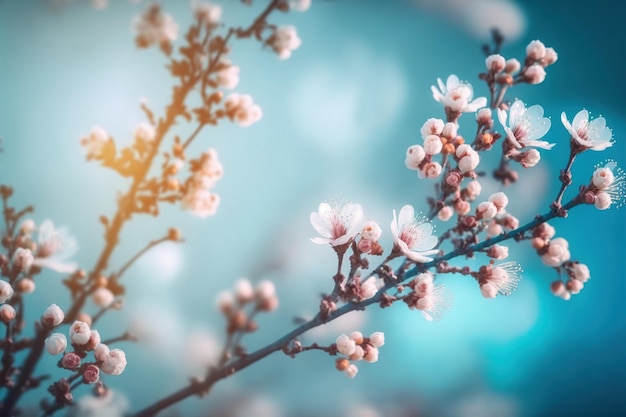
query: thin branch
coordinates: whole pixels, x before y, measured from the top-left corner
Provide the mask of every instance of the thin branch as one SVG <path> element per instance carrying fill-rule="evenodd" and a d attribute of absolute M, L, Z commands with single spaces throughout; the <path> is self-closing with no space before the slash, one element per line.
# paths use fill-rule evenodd
<path fill-rule="evenodd" d="M 113 275 L 119 279 L 133 263 L 139 259 L 143 255 L 152 248 L 166 241 L 170 240 L 168 236 L 166 236 L 159 239 L 150 242 L 123 265 L 118 272 Z"/>
<path fill-rule="evenodd" d="M 381 302 L 386 295 L 386 291 L 402 282 L 387 282 L 373 298 L 359 302 L 346 304 L 324 317 L 320 312 L 311 320 L 301 325 L 277 340 L 243 357 L 234 359 L 209 374 L 205 380 L 200 382 L 196 381 L 134 414 L 133 417 L 152 417 L 162 410 L 187 398 L 210 389 L 214 383 L 229 376 L 277 351 L 281 350 L 300 335 L 311 329 L 332 321 L 352 311 L 365 309 L 367 306 Z M 421 272 L 437 266 L 441 262 L 465 255 L 470 252 L 476 252 L 500 242 L 519 236 L 543 223 L 559 216 L 553 209 L 543 215 L 537 217 L 532 221 L 516 229 L 491 238 L 463 249 L 457 249 L 423 264 L 419 264 L 405 274 L 401 281 L 404 282 Z M 582 203 L 577 196 L 566 204 L 563 208 L 568 210 Z"/>

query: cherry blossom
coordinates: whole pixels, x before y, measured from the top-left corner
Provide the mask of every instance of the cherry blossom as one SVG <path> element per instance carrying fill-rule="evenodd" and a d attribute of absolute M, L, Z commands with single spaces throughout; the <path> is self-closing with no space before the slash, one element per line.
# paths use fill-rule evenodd
<path fill-rule="evenodd" d="M 480 268 L 478 282 L 479 282 L 482 294 L 486 298 L 494 298 L 498 293 L 502 295 L 508 296 L 516 289 L 518 284 L 521 279 L 521 274 L 522 270 L 519 264 L 515 262 L 508 262 L 494 266 L 488 265 Z"/>
<path fill-rule="evenodd" d="M 480 97 L 473 100 L 473 87 L 468 83 L 459 81 L 459 78 L 453 74 L 447 78 L 445 85 L 440 78 L 437 79 L 438 87 L 430 86 L 435 100 L 441 103 L 455 113 L 470 112 L 475 112 L 480 108 L 486 106 L 487 102 L 486 97 Z"/>
<path fill-rule="evenodd" d="M 318 244 L 330 244 L 334 247 L 343 245 L 351 241 L 361 229 L 364 214 L 362 208 L 359 204 L 354 204 L 350 203 L 340 206 L 336 204 L 332 206 L 327 203 L 321 203 L 317 212 L 311 213 L 310 218 L 311 223 L 315 229 L 322 237 L 316 237 L 311 239 L 312 242 Z"/>
<path fill-rule="evenodd" d="M 77 250 L 77 244 L 75 238 L 69 234 L 69 231 L 64 227 L 56 228 L 51 220 L 46 220 L 39 226 L 38 241 L 38 246 L 33 263 L 35 266 L 48 268 L 60 273 L 72 273 L 76 271 L 77 267 L 76 263 L 65 261 L 74 255 Z"/>
<path fill-rule="evenodd" d="M 283 26 L 276 28 L 273 34 L 267 42 L 270 47 L 275 51 L 280 59 L 286 59 L 290 57 L 293 50 L 297 49 L 301 44 L 301 40 L 298 36 L 295 27 L 291 26 Z"/>
<path fill-rule="evenodd" d="M 426 255 L 436 254 L 439 250 L 433 249 L 438 243 L 438 238 L 432 234 L 433 230 L 432 224 L 425 219 L 415 217 L 414 208 L 409 205 L 404 205 L 400 211 L 398 217 L 396 217 L 396 210 L 393 211 L 393 220 L 391 223 L 391 231 L 394 241 L 395 247 L 403 253 L 406 257 L 415 262 L 424 263 L 433 260 Z"/>
<path fill-rule="evenodd" d="M 516 148 L 531 147 L 536 147 L 549 150 L 555 145 L 547 142 L 538 140 L 546 134 L 550 128 L 551 124 L 550 119 L 543 117 L 544 112 L 542 106 L 538 105 L 534 105 L 526 108 L 522 101 L 516 100 L 511 106 L 508 116 L 508 126 L 507 123 L 507 114 L 503 109 L 498 109 L 498 118 L 506 133 L 507 138 Z"/>
<path fill-rule="evenodd" d="M 144 13 L 134 19 L 133 23 L 133 27 L 137 35 L 136 40 L 138 46 L 143 47 L 148 47 L 154 44 L 168 43 L 174 40 L 178 37 L 178 25 L 169 14 L 162 13 L 160 5 L 153 3 L 148 7 Z"/>
<path fill-rule="evenodd" d="M 583 109 L 576 114 L 570 125 L 565 112 L 561 112 L 561 121 L 571 136 L 572 143 L 577 145 L 582 149 L 578 152 L 588 149 L 596 151 L 600 151 L 612 146 L 613 144 L 611 129 L 607 127 L 605 119 L 601 117 L 591 120 L 588 111 Z"/>

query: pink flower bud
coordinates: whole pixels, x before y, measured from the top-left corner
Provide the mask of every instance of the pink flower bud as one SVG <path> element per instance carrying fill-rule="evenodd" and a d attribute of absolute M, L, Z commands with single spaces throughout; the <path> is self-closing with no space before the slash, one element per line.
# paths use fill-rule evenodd
<path fill-rule="evenodd" d="M 579 263 L 575 263 L 572 268 L 571 273 L 572 277 L 575 279 L 584 283 L 587 282 L 590 277 L 590 272 L 588 266 L 584 264 Z"/>
<path fill-rule="evenodd" d="M 487 253 L 488 256 L 495 259 L 500 260 L 507 258 L 509 254 L 509 249 L 505 246 L 495 245 L 491 247 L 490 247 Z"/>
<path fill-rule="evenodd" d="M 462 180 L 462 177 L 460 173 L 456 171 L 452 171 L 448 173 L 448 174 L 445 178 L 445 180 L 446 184 L 452 187 L 458 187 Z"/>
<path fill-rule="evenodd" d="M 492 54 L 486 58 L 485 63 L 487 70 L 492 73 L 496 74 L 503 70 L 506 62 L 504 57 L 498 54 Z"/>
<path fill-rule="evenodd" d="M 445 124 L 443 129 L 441 135 L 442 136 L 449 139 L 454 139 L 457 135 L 458 127 L 456 123 L 452 122 L 449 122 Z"/>
<path fill-rule="evenodd" d="M 569 279 L 566 285 L 566 289 L 572 294 L 578 294 L 583 289 L 584 285 L 582 282 L 574 279 Z"/>
<path fill-rule="evenodd" d="M 87 366 L 83 372 L 83 382 L 87 384 L 93 384 L 97 382 L 98 382 L 99 378 L 100 369 L 96 366 L 92 364 L 91 364 Z"/>
<path fill-rule="evenodd" d="M 14 308 L 14 307 L 9 304 L 4 304 L 0 305 L 0 321 L 1 321 L 5 324 L 7 324 L 13 320 L 16 316 L 16 312 Z"/>
<path fill-rule="evenodd" d="M 101 343 L 99 344 L 98 344 L 94 350 L 94 356 L 98 362 L 103 362 L 109 354 L 110 350 L 106 344 Z"/>
<path fill-rule="evenodd" d="M 482 187 L 481 188 L 480 182 L 476 180 L 472 180 L 467 184 L 466 189 L 467 195 L 470 200 L 474 200 L 478 195 L 480 195 Z"/>
<path fill-rule="evenodd" d="M 34 258 L 31 249 L 25 249 L 20 247 L 15 250 L 12 258 L 13 266 L 17 271 L 21 271 L 28 270 L 31 266 L 33 262 Z"/>
<path fill-rule="evenodd" d="M 491 222 L 490 222 L 486 229 L 487 235 L 489 238 L 495 236 L 497 236 L 503 233 L 503 229 L 502 226 L 494 221 L 493 221 Z"/>
<path fill-rule="evenodd" d="M 372 251 L 373 242 L 367 239 L 363 238 L 362 237 L 357 244 L 357 249 L 366 254 L 368 254 Z"/>
<path fill-rule="evenodd" d="M 605 190 L 609 188 L 613 183 L 615 179 L 614 175 L 611 169 L 607 168 L 598 168 L 593 174 L 592 178 L 592 182 L 594 186 L 600 190 Z"/>
<path fill-rule="evenodd" d="M 376 277 L 370 277 L 361 284 L 360 291 L 361 299 L 366 300 L 372 298 L 378 291 L 376 284 Z"/>
<path fill-rule="evenodd" d="M 490 108 L 486 107 L 481 109 L 477 112 L 477 117 L 476 117 L 478 124 L 482 126 L 486 125 L 490 125 L 492 121 L 492 113 Z"/>
<path fill-rule="evenodd" d="M 440 135 L 444 127 L 444 121 L 440 119 L 430 118 L 424 124 L 421 128 L 420 132 L 423 138 L 427 137 L 429 135 Z"/>
<path fill-rule="evenodd" d="M 342 334 L 337 338 L 335 343 L 337 348 L 338 352 L 346 356 L 352 355 L 355 351 L 356 347 L 356 343 L 346 335 Z"/>
<path fill-rule="evenodd" d="M 481 292 L 484 298 L 494 298 L 498 295 L 498 290 L 497 286 L 490 282 L 486 282 L 480 286 Z"/>
<path fill-rule="evenodd" d="M 62 323 L 65 317 L 63 311 L 56 304 L 52 304 L 45 310 L 41 318 L 41 323 L 48 328 L 52 328 L 57 326 Z"/>
<path fill-rule="evenodd" d="M 52 355 L 56 355 L 63 352 L 67 347 L 67 340 L 64 334 L 60 333 L 52 333 L 45 341 L 45 346 L 47 351 Z"/>
<path fill-rule="evenodd" d="M 33 220 L 31 219 L 26 219 L 21 222 L 20 229 L 20 233 L 24 235 L 29 235 L 34 231 L 36 226 Z"/>
<path fill-rule="evenodd" d="M 558 55 L 556 51 L 551 47 L 547 47 L 549 48 L 545 48 L 545 54 L 543 58 L 541 60 L 541 64 L 545 67 L 546 67 L 555 63 L 558 59 Z"/>
<path fill-rule="evenodd" d="M 350 360 L 357 361 L 362 360 L 365 353 L 363 348 L 364 347 L 357 345 L 355 346 L 355 350 L 353 354 L 349 356 Z"/>
<path fill-rule="evenodd" d="M 276 295 L 274 283 L 268 280 L 264 280 L 259 283 L 256 288 L 255 295 L 257 302 L 257 308 L 263 311 L 270 311 L 275 310 L 278 306 L 278 299 Z"/>
<path fill-rule="evenodd" d="M 378 348 L 375 347 L 370 345 L 366 345 L 364 352 L 363 360 L 367 361 L 365 362 L 373 363 L 378 361 L 379 352 Z"/>
<path fill-rule="evenodd" d="M 426 154 L 431 155 L 435 155 L 440 153 L 442 149 L 443 145 L 439 136 L 435 135 L 428 135 L 424 140 L 423 148 Z"/>
<path fill-rule="evenodd" d="M 595 207 L 600 210 L 605 210 L 611 207 L 611 197 L 608 193 L 601 191 L 597 193 L 596 192 L 594 203 Z"/>
<path fill-rule="evenodd" d="M 492 202 L 497 208 L 500 211 L 504 209 L 508 204 L 508 198 L 505 193 L 501 192 L 497 192 L 493 194 L 488 198 L 488 201 Z"/>
<path fill-rule="evenodd" d="M 471 206 L 470 206 L 469 202 L 462 200 L 456 200 L 454 204 L 454 208 L 457 214 L 463 216 L 461 215 L 466 215 L 470 210 Z"/>
<path fill-rule="evenodd" d="M 426 154 L 424 148 L 420 145 L 413 145 L 407 149 L 406 155 L 405 162 L 406 167 L 412 170 L 419 170 L 419 165 L 424 159 Z"/>
<path fill-rule="evenodd" d="M 522 157 L 520 162 L 523 167 L 525 168 L 529 168 L 533 167 L 540 161 L 541 157 L 539 151 L 533 148 L 522 153 Z"/>
<path fill-rule="evenodd" d="M 100 365 L 100 369 L 105 373 L 112 375 L 120 375 L 124 370 L 127 364 L 125 353 L 119 349 L 112 349 L 105 357 L 103 361 Z"/>
<path fill-rule="evenodd" d="M 92 329 L 90 332 L 90 337 L 88 341 L 84 346 L 84 349 L 88 351 L 94 350 L 101 342 L 101 337 L 98 331 Z"/>
<path fill-rule="evenodd" d="M 529 84 L 538 84 L 544 81 L 546 76 L 545 68 L 538 64 L 534 64 L 528 67 L 524 73 L 524 80 Z"/>
<path fill-rule="evenodd" d="M 358 367 L 354 364 L 350 364 L 344 371 L 345 374 L 350 378 L 354 378 L 358 372 Z"/>
<path fill-rule="evenodd" d="M 114 296 L 112 292 L 108 289 L 103 287 L 99 287 L 101 288 L 96 289 L 92 295 L 92 300 L 95 305 L 99 307 L 107 307 L 112 304 L 114 300 Z"/>
<path fill-rule="evenodd" d="M 72 370 L 78 368 L 80 365 L 81 361 L 81 357 L 77 354 L 73 352 L 69 352 L 65 354 L 61 360 L 61 365 L 63 368 Z"/>
<path fill-rule="evenodd" d="M 242 278 L 237 281 L 234 286 L 234 295 L 238 302 L 243 304 L 252 301 L 254 297 L 254 290 L 249 280 Z"/>
<path fill-rule="evenodd" d="M 526 49 L 526 54 L 528 59 L 533 60 L 541 60 L 546 55 L 546 50 L 545 46 L 542 42 L 538 40 L 534 40 L 529 43 Z"/>
<path fill-rule="evenodd" d="M 6 281 L 0 279 L 0 303 L 4 303 L 10 299 L 13 295 L 14 291 L 11 285 Z"/>
<path fill-rule="evenodd" d="M 33 279 L 25 277 L 17 281 L 15 285 L 15 290 L 22 294 L 29 294 L 35 291 L 36 286 L 33 280 Z"/>
<path fill-rule="evenodd" d="M 453 215 L 453 211 L 451 207 L 449 206 L 444 206 L 438 213 L 437 215 L 440 220 L 445 221 L 449 220 L 452 216 Z"/>
<path fill-rule="evenodd" d="M 511 74 L 517 72 L 521 68 L 521 64 L 520 63 L 517 59 L 513 58 L 506 60 L 505 67 L 505 69 L 504 69 L 506 73 Z"/>
<path fill-rule="evenodd" d="M 385 336 L 383 332 L 374 332 L 369 336 L 370 342 L 371 345 L 375 347 L 379 348 L 384 345 L 385 341 Z"/>
<path fill-rule="evenodd" d="M 561 298 L 565 300 L 569 300 L 571 297 L 571 295 L 567 290 L 565 286 L 562 282 L 562 281 L 559 280 L 557 281 L 552 282 L 551 287 L 551 292 L 556 296 Z"/>
<path fill-rule="evenodd" d="M 69 331 L 70 337 L 71 342 L 76 345 L 84 345 L 88 343 L 90 339 L 91 335 L 91 331 L 89 326 L 87 323 L 80 321 L 75 321 L 71 326 Z"/>
<path fill-rule="evenodd" d="M 218 294 L 216 303 L 218 308 L 221 312 L 225 314 L 229 314 L 232 310 L 234 306 L 234 297 L 232 293 L 228 291 L 223 291 Z"/>
<path fill-rule="evenodd" d="M 496 216 L 498 210 L 495 204 L 490 201 L 486 201 L 488 202 L 483 202 L 478 205 L 476 211 L 476 216 L 478 219 L 489 220 Z"/>
<path fill-rule="evenodd" d="M 430 162 L 424 166 L 422 170 L 418 171 L 418 177 L 421 178 L 436 178 L 441 174 L 442 170 L 442 166 L 437 162 Z"/>
<path fill-rule="evenodd" d="M 361 236 L 365 239 L 375 242 L 379 240 L 382 234 L 382 230 L 378 223 L 370 220 L 365 223 L 361 232 Z"/>

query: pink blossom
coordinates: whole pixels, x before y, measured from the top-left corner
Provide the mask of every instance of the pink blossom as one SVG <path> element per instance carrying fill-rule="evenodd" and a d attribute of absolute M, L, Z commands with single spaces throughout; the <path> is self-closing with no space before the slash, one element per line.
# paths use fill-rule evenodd
<path fill-rule="evenodd" d="M 405 162 L 406 167 L 412 170 L 419 170 L 419 166 L 425 157 L 426 154 L 424 148 L 420 145 L 413 145 L 407 149 L 406 155 Z"/>
<path fill-rule="evenodd" d="M 596 151 L 601 151 L 613 145 L 612 132 L 606 125 L 606 120 L 602 117 L 590 120 L 588 111 L 583 109 L 576 114 L 571 124 L 568 120 L 565 112 L 561 112 L 561 121 L 570 134 L 572 142 L 578 145 L 584 149 L 588 149 Z"/>
<path fill-rule="evenodd" d="M 549 245 L 546 252 L 541 257 L 542 261 L 548 266 L 555 267 L 560 266 L 564 262 L 570 260 L 570 252 L 568 248 L 569 246 L 567 240 L 560 238 L 556 238 L 549 241 Z"/>
<path fill-rule="evenodd" d="M 311 223 L 315 229 L 322 237 L 316 237 L 311 239 L 312 242 L 318 244 L 331 244 L 332 247 L 343 245 L 351 241 L 361 229 L 364 214 L 362 208 L 359 204 L 353 204 L 349 203 L 342 206 L 336 204 L 333 206 L 327 203 L 321 203 L 317 212 L 311 213 L 310 218 Z"/>
<path fill-rule="evenodd" d="M 436 254 L 438 251 L 434 248 L 438 242 L 438 238 L 432 234 L 433 229 L 431 223 L 422 218 L 415 218 L 414 209 L 411 205 L 404 205 L 401 210 L 398 217 L 396 219 L 396 210 L 393 211 L 393 220 L 391 224 L 391 230 L 394 241 L 395 247 L 401 251 L 406 257 L 415 262 L 423 263 L 433 260 L 426 255 Z"/>
<path fill-rule="evenodd" d="M 516 148 L 529 147 L 536 147 L 549 150 L 555 145 L 538 139 L 546 135 L 551 125 L 550 119 L 543 117 L 544 112 L 542 106 L 538 105 L 534 105 L 526 108 L 522 101 L 516 100 L 511 106 L 509 113 L 509 119 L 507 125 L 507 114 L 503 109 L 498 109 L 498 118 L 506 133 L 506 137 Z"/>
<path fill-rule="evenodd" d="M 473 96 L 473 89 L 470 83 L 461 82 L 456 75 L 452 74 L 448 78 L 445 85 L 441 79 L 437 78 L 438 87 L 430 86 L 435 100 L 443 104 L 446 108 L 455 113 L 470 112 L 475 112 L 480 108 L 486 106 L 487 102 L 486 97 L 482 97 L 472 100 Z"/>
<path fill-rule="evenodd" d="M 442 132 L 445 124 L 443 120 L 434 118 L 429 118 L 423 125 L 420 130 L 422 137 L 425 138 L 430 135 L 440 135 Z"/>

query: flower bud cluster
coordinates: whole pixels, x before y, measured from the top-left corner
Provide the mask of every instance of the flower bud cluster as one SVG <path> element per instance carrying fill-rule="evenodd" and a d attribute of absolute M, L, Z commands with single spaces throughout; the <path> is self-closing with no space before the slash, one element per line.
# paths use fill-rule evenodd
<path fill-rule="evenodd" d="M 593 204 L 598 210 L 605 210 L 613 206 L 617 208 L 622 206 L 626 197 L 626 176 L 623 170 L 613 161 L 609 161 L 603 166 L 597 167 L 592 176 L 590 183 L 582 193 L 584 201 L 589 204 Z"/>
<path fill-rule="evenodd" d="M 566 282 L 559 280 L 552 282 L 551 286 L 551 290 L 554 295 L 565 300 L 569 300 L 571 296 L 579 293 L 583 289 L 584 285 L 590 278 L 590 271 L 587 265 L 574 261 L 570 261 L 563 263 L 562 268 L 565 272 L 568 278 Z"/>
<path fill-rule="evenodd" d="M 220 203 L 220 199 L 218 195 L 211 192 L 218 180 L 222 178 L 223 174 L 223 168 L 218 158 L 216 149 L 210 149 L 201 155 L 198 159 L 190 161 L 190 169 L 191 175 L 186 181 L 182 190 L 183 193 L 181 201 L 181 205 L 183 209 L 188 210 L 198 217 L 205 218 L 215 214 Z"/>
<path fill-rule="evenodd" d="M 260 120 L 262 116 L 262 110 L 258 104 L 254 104 L 251 96 L 246 94 L 231 93 L 226 99 L 224 104 L 226 115 L 231 119 L 243 127 L 247 127 Z"/>
<path fill-rule="evenodd" d="M 133 24 L 133 28 L 136 32 L 136 36 L 135 40 L 138 47 L 142 48 L 146 48 L 154 44 L 157 44 L 164 48 L 170 49 L 170 43 L 178 38 L 178 25 L 169 14 L 162 12 L 160 4 L 152 3 L 148 7 L 144 13 L 134 19 Z"/>
<path fill-rule="evenodd" d="M 443 285 L 434 285 L 434 277 L 432 273 L 427 271 L 416 276 L 407 286 L 412 291 L 401 298 L 410 309 L 417 309 L 421 311 L 423 316 L 429 321 L 439 318 L 444 311 L 449 307 L 449 301 L 447 300 Z"/>
<path fill-rule="evenodd" d="M 288 59 L 291 55 L 293 50 L 298 49 L 302 42 L 297 33 L 295 27 L 291 26 L 281 26 L 276 28 L 270 38 L 266 41 L 267 45 L 271 47 L 280 59 Z"/>
<path fill-rule="evenodd" d="M 379 352 L 379 348 L 383 346 L 385 342 L 384 333 L 380 332 L 373 333 L 366 339 L 361 332 L 355 331 L 349 335 L 343 334 L 338 337 L 334 345 L 337 352 L 346 357 L 336 359 L 335 363 L 336 369 L 343 372 L 350 378 L 354 378 L 358 371 L 358 366 L 350 361 L 357 362 L 362 360 L 372 363 L 378 361 Z"/>
<path fill-rule="evenodd" d="M 65 334 L 56 332 L 51 334 L 45 341 L 45 347 L 48 353 L 52 355 L 64 354 L 57 364 L 61 368 L 80 373 L 83 383 L 93 384 L 99 381 L 101 372 L 111 375 L 120 375 L 127 365 L 126 354 L 121 349 L 111 349 L 101 342 L 99 331 L 90 328 L 89 323 L 77 320 L 69 328 L 69 343 L 73 349 L 67 352 L 68 340 Z M 44 312 L 45 317 L 57 319 L 44 321 L 42 316 L 42 323 L 57 322 L 58 318 L 62 318 L 62 311 L 54 305 Z M 93 362 L 85 361 L 88 352 L 93 352 Z"/>
<path fill-rule="evenodd" d="M 372 220 L 368 220 L 364 224 L 360 234 L 360 238 L 357 244 L 358 249 L 363 253 L 373 255 L 380 255 L 383 253 L 383 249 L 378 242 L 382 234 L 382 230 L 379 224 Z"/>
<path fill-rule="evenodd" d="M 515 262 L 509 262 L 497 265 L 492 264 L 481 266 L 476 276 L 477 282 L 479 283 L 482 295 L 486 298 L 495 298 L 498 293 L 502 295 L 508 296 L 516 289 L 518 284 L 521 279 L 521 274 L 522 270 L 519 264 Z"/>
<path fill-rule="evenodd" d="M 274 284 L 268 280 L 264 280 L 260 282 L 254 288 L 248 279 L 242 278 L 237 281 L 234 286 L 232 291 L 224 291 L 217 295 L 217 308 L 224 314 L 227 319 L 227 333 L 232 334 L 238 332 L 254 332 L 257 328 L 257 324 L 252 320 L 252 316 L 245 311 L 245 306 L 252 306 L 252 314 L 259 311 L 270 312 L 278 308 L 279 303 Z"/>

